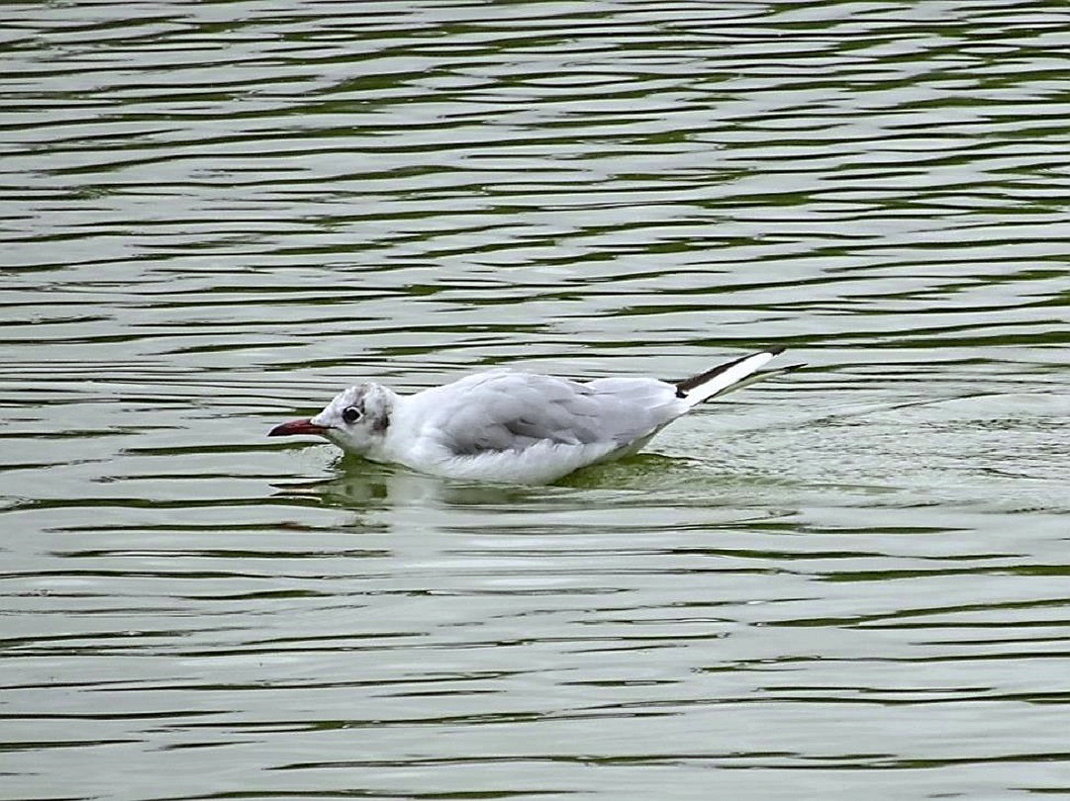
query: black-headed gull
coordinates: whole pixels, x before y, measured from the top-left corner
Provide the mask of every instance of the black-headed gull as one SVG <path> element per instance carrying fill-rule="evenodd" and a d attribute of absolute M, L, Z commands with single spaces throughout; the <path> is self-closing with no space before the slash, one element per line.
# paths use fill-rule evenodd
<path fill-rule="evenodd" d="M 609 377 L 584 382 L 499 368 L 474 374 L 445 385 L 404 397 L 379 384 L 366 383 L 343 390 L 316 416 L 284 423 L 269 430 L 268 436 L 307 434 L 322 436 L 343 450 L 377 462 L 402 464 L 418 471 L 447 477 L 509 483 L 540 484 L 554 481 L 582 467 L 635 453 L 664 427 L 703 401 L 800 366 L 757 372 L 784 348 L 771 346 L 676 383 L 645 377 Z"/>

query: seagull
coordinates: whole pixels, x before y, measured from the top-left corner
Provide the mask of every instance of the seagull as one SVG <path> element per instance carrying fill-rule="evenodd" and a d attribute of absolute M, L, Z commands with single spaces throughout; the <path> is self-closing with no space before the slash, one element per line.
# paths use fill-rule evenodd
<path fill-rule="evenodd" d="M 405 396 L 377 383 L 362 383 L 339 392 L 317 415 L 276 425 L 267 436 L 321 435 L 342 450 L 375 462 L 400 464 L 417 471 L 450 478 L 517 484 L 549 484 L 583 467 L 636 453 L 652 439 L 660 430 L 702 402 L 753 383 L 797 369 L 801 364 L 766 371 L 759 369 L 785 349 L 778 346 L 747 355 L 675 383 L 648 377 L 607 377 L 584 382 L 508 369 L 495 369 L 469 375 L 451 383 Z"/>

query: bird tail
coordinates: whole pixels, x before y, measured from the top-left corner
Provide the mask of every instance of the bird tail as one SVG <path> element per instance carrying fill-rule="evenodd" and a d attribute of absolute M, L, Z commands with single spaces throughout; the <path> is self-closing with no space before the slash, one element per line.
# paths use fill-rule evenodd
<path fill-rule="evenodd" d="M 708 371 L 675 383 L 677 396 L 693 406 L 718 396 L 797 369 L 804 365 L 798 364 L 759 373 L 759 369 L 784 350 L 783 346 L 774 346 L 715 367 Z"/>

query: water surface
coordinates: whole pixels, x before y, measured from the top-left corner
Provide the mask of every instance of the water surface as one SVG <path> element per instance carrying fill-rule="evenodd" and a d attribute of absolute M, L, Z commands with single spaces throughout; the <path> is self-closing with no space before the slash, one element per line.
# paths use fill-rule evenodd
<path fill-rule="evenodd" d="M 1070 794 L 1067 740 L 1070 494 L 1067 489 L 1068 176 L 1065 67 L 1070 17 L 1063 4 L 983 0 L 921 3 L 443 2 L 16 4 L 5 6 L 3 102 L 0 444 L 2 790 L 8 799 L 469 798 L 1001 799 Z M 718 402 L 666 429 L 642 457 L 582 472 L 551 488 L 456 483 L 341 458 L 327 445 L 264 438 L 271 424 L 316 410 L 340 388 L 371 377 L 410 392 L 501 363 L 583 378 L 629 373 L 678 378 L 773 341 L 809 368 Z"/>

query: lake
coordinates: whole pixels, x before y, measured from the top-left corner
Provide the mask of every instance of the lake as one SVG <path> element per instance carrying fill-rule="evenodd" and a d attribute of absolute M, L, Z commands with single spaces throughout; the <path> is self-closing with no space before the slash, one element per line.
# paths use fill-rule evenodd
<path fill-rule="evenodd" d="M 1007 799 L 1070 794 L 1070 556 L 1070 299 L 1069 10 L 1063 3 L 967 0 L 918 3 L 601 0 L 7 4 L 3 10 L 2 223 L 0 429 L 1 797 L 12 801 L 336 798 L 401 799 Z M 309 439 L 266 439 L 271 425 L 316 411 L 344 386 L 374 379 L 408 393 L 502 364 L 585 379 L 619 374 L 681 378 L 770 343 L 807 368 L 709 404 L 665 430 L 638 456 L 535 488 L 456 482 L 363 462 Z"/>

